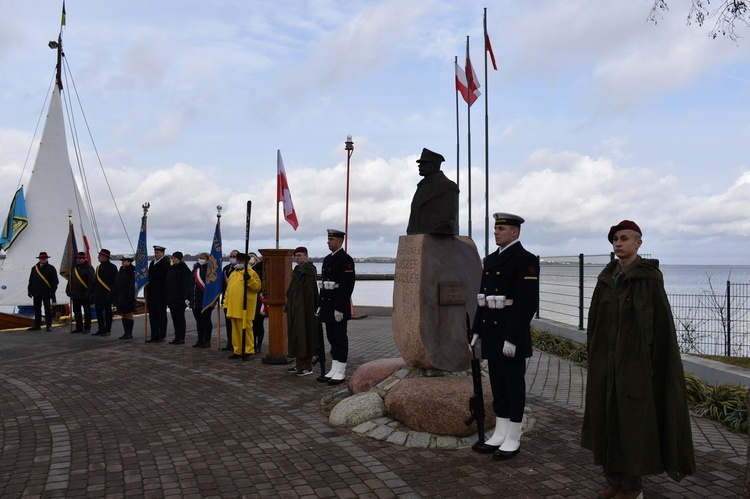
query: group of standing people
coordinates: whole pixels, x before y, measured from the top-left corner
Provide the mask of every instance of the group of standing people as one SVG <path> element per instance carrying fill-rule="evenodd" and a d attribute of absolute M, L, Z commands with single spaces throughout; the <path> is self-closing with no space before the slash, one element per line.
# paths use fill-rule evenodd
<path fill-rule="evenodd" d="M 658 260 L 641 258 L 637 253 L 642 243 L 642 231 L 634 221 L 624 220 L 610 228 L 608 238 L 616 257 L 599 274 L 590 305 L 587 331 L 588 365 L 586 400 L 580 445 L 592 451 L 594 463 L 603 467 L 606 487 L 598 492 L 597 499 L 635 499 L 643 497 L 642 476 L 665 473 L 677 481 L 695 472 L 695 465 L 683 369 L 673 320 Z M 530 323 L 538 304 L 538 285 L 539 265 L 536 257 L 521 246 L 519 238 L 523 218 L 509 213 L 496 213 L 494 234 L 498 249 L 485 258 L 471 345 L 482 339 L 482 358 L 487 359 L 496 420 L 493 435 L 473 447 L 479 453 L 491 453 L 496 460 L 509 460 L 520 452 L 521 429 L 525 400 L 525 360 L 532 355 Z"/>

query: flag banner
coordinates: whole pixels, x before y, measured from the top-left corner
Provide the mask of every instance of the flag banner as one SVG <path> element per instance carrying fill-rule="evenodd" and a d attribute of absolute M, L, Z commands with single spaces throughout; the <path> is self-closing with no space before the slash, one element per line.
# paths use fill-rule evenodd
<path fill-rule="evenodd" d="M 220 218 L 217 218 L 216 226 L 209 258 L 207 264 L 204 293 L 202 307 L 202 311 L 205 311 L 214 305 L 222 292 L 223 288 L 223 276 L 221 264 L 222 254 L 222 241 L 220 225 Z M 199 304 L 194 304 L 195 308 Z"/>
<path fill-rule="evenodd" d="M 62 259 L 60 264 L 59 273 L 62 276 L 66 279 L 70 279 L 70 275 L 76 263 L 76 256 L 78 252 L 73 223 L 69 221 L 69 231 L 65 247 L 63 251 Z"/>
<path fill-rule="evenodd" d="M 66 24 L 66 14 L 65 3 L 63 0 L 61 19 L 61 26 L 65 26 Z"/>
<path fill-rule="evenodd" d="M 147 240 L 147 217 L 143 216 L 137 245 L 137 249 L 135 257 L 135 288 L 134 292 L 136 296 L 143 287 L 148 284 L 149 277 L 148 274 L 148 265 Z"/>
<path fill-rule="evenodd" d="M 0 248 L 7 251 L 18 236 L 28 224 L 23 188 L 22 186 L 16 193 L 11 203 L 7 218 L 4 227 L 0 236 Z"/>
<path fill-rule="evenodd" d="M 290 193 L 284 166 L 280 150 L 277 150 L 277 202 L 283 202 L 284 216 L 285 220 L 292 226 L 295 231 L 298 227 L 298 221 Z"/>
<path fill-rule="evenodd" d="M 498 70 L 495 57 L 490 40 L 488 33 L 485 32 L 485 37 L 486 51 L 489 53 L 492 64 L 494 70 Z"/>
<path fill-rule="evenodd" d="M 470 106 L 477 100 L 481 93 L 475 88 L 473 92 L 469 93 L 469 85 L 466 78 L 466 74 L 462 68 L 455 62 L 455 67 L 456 75 L 455 79 L 456 81 L 456 90 L 459 91 L 465 102 L 467 102 Z"/>
<path fill-rule="evenodd" d="M 471 93 L 475 95 L 474 101 L 482 94 L 478 90 L 480 87 L 479 81 L 475 72 L 469 56 L 467 51 L 466 63 L 466 67 L 465 71 L 467 83 L 467 87 Z"/>

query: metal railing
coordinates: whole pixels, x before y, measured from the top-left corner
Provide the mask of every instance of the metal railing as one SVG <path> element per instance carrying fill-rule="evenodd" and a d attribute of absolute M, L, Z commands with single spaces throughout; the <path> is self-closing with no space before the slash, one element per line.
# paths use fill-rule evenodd
<path fill-rule="evenodd" d="M 725 289 L 715 290 L 709 278 L 709 289 L 699 294 L 668 294 L 681 351 L 687 353 L 726 356 L 750 356 L 750 284 L 726 282 Z M 540 257 L 540 297 L 537 318 L 544 318 L 585 329 L 589 306 L 598 275 L 603 267 L 614 255 L 580 255 L 573 256 Z"/>

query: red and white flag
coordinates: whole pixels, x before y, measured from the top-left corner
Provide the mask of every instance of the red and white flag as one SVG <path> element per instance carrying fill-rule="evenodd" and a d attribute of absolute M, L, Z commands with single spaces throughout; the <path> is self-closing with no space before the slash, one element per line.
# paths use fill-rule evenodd
<path fill-rule="evenodd" d="M 472 79 L 471 86 L 467 80 L 466 74 L 462 68 L 455 62 L 456 80 L 456 88 L 461 94 L 464 100 L 471 106 L 478 98 L 481 94 L 478 89 L 478 84 L 476 76 L 474 73 L 469 61 L 467 58 L 467 67 L 471 69 Z M 470 93 L 469 88 L 473 88 Z"/>
<path fill-rule="evenodd" d="M 292 226 L 295 232 L 299 225 L 291 197 L 284 166 L 280 150 L 277 150 L 277 202 L 283 202 L 284 216 L 285 220 Z"/>
<path fill-rule="evenodd" d="M 485 32 L 485 39 L 486 51 L 489 53 L 494 70 L 498 70 L 495 57 L 490 40 L 488 33 Z"/>

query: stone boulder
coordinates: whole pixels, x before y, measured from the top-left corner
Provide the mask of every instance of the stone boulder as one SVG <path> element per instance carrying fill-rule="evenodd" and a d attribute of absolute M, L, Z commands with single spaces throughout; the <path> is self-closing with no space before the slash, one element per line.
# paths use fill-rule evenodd
<path fill-rule="evenodd" d="M 365 392 L 369 390 L 393 374 L 406 366 L 406 364 L 403 358 L 393 358 L 389 359 L 382 359 L 369 362 L 361 365 L 353 374 L 349 382 L 349 389 L 354 394 Z"/>
<path fill-rule="evenodd" d="M 460 371 L 469 369 L 471 357 L 468 346 L 466 314 L 472 319 L 476 310 L 476 296 L 480 288 L 482 265 L 476 246 L 470 238 L 463 236 L 442 237 L 424 234 L 400 236 L 399 241 L 394 279 L 392 326 L 395 343 L 408 366 L 429 370 Z"/>
<path fill-rule="evenodd" d="M 440 435 L 450 435 L 460 437 L 465 437 L 477 432 L 476 425 L 466 426 L 464 422 L 469 416 L 469 399 L 473 392 L 472 377 L 464 376 L 462 377 L 415 377 L 402 380 L 391 388 L 385 398 L 385 408 L 389 416 L 415 431 L 425 432 Z M 492 405 L 492 396 L 489 380 L 485 377 L 483 384 L 485 415 L 485 430 L 489 436 L 495 420 Z"/>
<path fill-rule="evenodd" d="M 382 398 L 375 392 L 366 392 L 353 395 L 341 401 L 332 408 L 330 415 L 329 420 L 332 425 L 338 427 L 353 427 L 370 420 L 381 417 L 385 415 L 385 406 Z"/>

